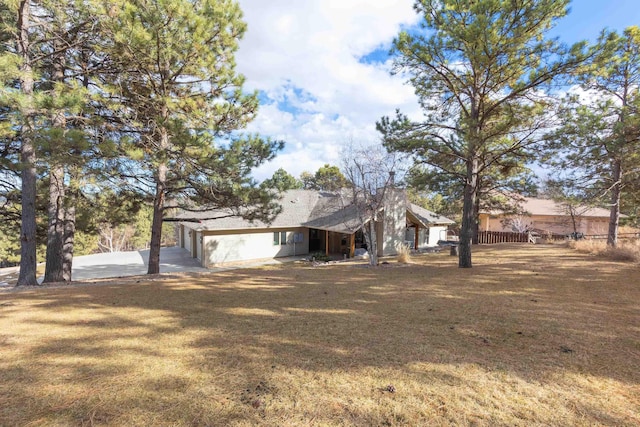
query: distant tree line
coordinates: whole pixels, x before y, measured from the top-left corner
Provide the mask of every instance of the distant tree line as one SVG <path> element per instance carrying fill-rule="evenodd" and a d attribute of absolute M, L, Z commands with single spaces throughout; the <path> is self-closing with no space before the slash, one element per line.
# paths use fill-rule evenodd
<path fill-rule="evenodd" d="M 275 188 L 281 192 L 293 189 L 302 189 L 326 191 L 333 192 L 349 186 L 350 182 L 343 174 L 338 166 L 325 164 L 314 173 L 303 171 L 298 179 L 282 168 L 277 169 L 271 178 L 265 179 L 261 185 L 267 188 Z"/>

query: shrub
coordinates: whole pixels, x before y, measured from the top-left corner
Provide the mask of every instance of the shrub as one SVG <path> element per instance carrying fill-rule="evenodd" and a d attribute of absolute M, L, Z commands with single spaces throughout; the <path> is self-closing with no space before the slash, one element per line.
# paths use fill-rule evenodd
<path fill-rule="evenodd" d="M 310 259 L 315 259 L 315 261 L 322 262 L 327 262 L 331 260 L 331 257 L 322 252 L 318 252 L 310 254 Z"/>
<path fill-rule="evenodd" d="M 410 262 L 411 261 L 410 250 L 408 246 L 404 244 L 399 244 L 397 250 L 398 251 L 397 258 L 397 262 L 405 264 Z"/>
<path fill-rule="evenodd" d="M 636 240 L 624 241 L 620 241 L 617 247 L 613 248 L 607 246 L 606 241 L 602 240 L 588 240 L 570 241 L 569 246 L 579 252 L 593 254 L 591 255 L 605 257 L 617 261 L 640 262 L 640 240 Z"/>

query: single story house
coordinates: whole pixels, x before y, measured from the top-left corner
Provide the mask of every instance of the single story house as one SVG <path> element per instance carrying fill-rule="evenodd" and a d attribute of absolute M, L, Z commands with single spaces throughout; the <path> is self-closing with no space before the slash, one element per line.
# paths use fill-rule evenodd
<path fill-rule="evenodd" d="M 366 246 L 355 206 L 339 194 L 312 190 L 290 190 L 284 192 L 280 201 L 282 210 L 270 225 L 257 220 L 252 222 L 237 216 L 209 219 L 229 213 L 224 211 L 186 212 L 179 215 L 184 220 L 178 222 L 178 245 L 186 249 L 206 267 L 232 262 L 311 254 L 319 252 L 326 254 L 344 254 L 352 258 L 356 249 Z M 378 256 L 395 255 L 399 244 L 407 244 L 416 249 L 427 246 L 435 246 L 438 240 L 446 240 L 448 226 L 454 222 L 408 202 L 405 191 L 401 189 L 388 190 L 380 221 L 376 223 Z"/>
<path fill-rule="evenodd" d="M 606 209 L 594 207 L 579 207 L 574 210 L 574 218 L 570 214 L 567 207 L 550 199 L 522 197 L 518 205 L 517 214 L 506 214 L 499 211 L 479 212 L 479 231 L 494 231 L 515 232 L 536 231 L 542 233 L 563 234 L 567 235 L 574 232 L 574 220 L 576 224 L 576 231 L 585 235 L 596 235 L 607 234 L 610 211 Z"/>

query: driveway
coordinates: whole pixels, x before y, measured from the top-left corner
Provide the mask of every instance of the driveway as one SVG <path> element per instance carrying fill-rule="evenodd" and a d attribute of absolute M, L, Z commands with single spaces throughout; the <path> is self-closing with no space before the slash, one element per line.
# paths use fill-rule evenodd
<path fill-rule="evenodd" d="M 127 252 L 105 253 L 74 257 L 72 272 L 73 281 L 101 278 L 141 275 L 146 274 L 148 266 L 149 250 Z M 165 247 L 160 250 L 160 273 L 177 272 L 203 272 L 208 271 L 200 265 L 200 261 L 192 257 L 187 250 L 177 247 Z"/>
<path fill-rule="evenodd" d="M 149 253 L 148 249 L 141 251 L 104 253 L 73 257 L 72 276 L 73 281 L 128 276 L 143 275 L 147 273 Z M 160 250 L 160 273 L 179 272 L 205 272 L 210 270 L 200 267 L 200 261 L 191 257 L 187 250 L 177 247 L 167 247 Z M 0 269 L 0 287 L 15 283 L 18 273 L 18 267 Z M 37 281 L 42 282 L 44 277 L 40 276 Z"/>
<path fill-rule="evenodd" d="M 72 277 L 73 281 L 142 275 L 147 274 L 149 250 L 140 251 L 105 253 L 73 257 Z M 227 265 L 207 269 L 202 267 L 199 260 L 192 258 L 188 250 L 177 247 L 167 247 L 161 248 L 160 257 L 160 273 L 181 272 L 214 272 L 289 262 L 306 259 L 302 256 L 252 261 L 240 263 L 231 263 Z M 0 269 L 0 287 L 7 286 L 17 280 L 18 266 L 9 268 Z M 37 281 L 42 282 L 44 277 L 40 276 Z"/>

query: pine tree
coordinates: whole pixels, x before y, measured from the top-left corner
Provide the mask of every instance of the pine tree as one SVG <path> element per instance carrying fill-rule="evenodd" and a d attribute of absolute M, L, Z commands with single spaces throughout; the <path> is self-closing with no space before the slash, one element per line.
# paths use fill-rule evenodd
<path fill-rule="evenodd" d="M 282 144 L 263 140 L 257 136 L 241 137 L 236 134 L 256 115 L 258 104 L 257 94 L 244 94 L 242 90 L 244 78 L 235 71 L 234 53 L 246 28 L 238 3 L 230 0 L 130 0 L 113 5 L 102 22 L 102 28 L 106 35 L 103 50 L 109 59 L 112 73 L 103 76 L 108 94 L 114 102 L 115 114 L 123 120 L 123 132 L 131 136 L 122 140 L 121 147 L 126 160 L 121 166 L 127 169 L 122 175 L 138 182 L 145 182 L 139 190 L 151 190 L 154 210 L 148 274 L 158 273 L 163 216 L 167 206 L 174 206 L 185 200 L 192 200 L 208 207 L 228 207 L 248 218 L 270 218 L 275 209 L 272 191 L 258 188 L 249 175 L 252 168 L 273 157 Z"/>
<path fill-rule="evenodd" d="M 579 76 L 582 98 L 577 91 L 571 92 L 558 114 L 562 124 L 556 131 L 548 135 L 547 156 L 548 162 L 555 168 L 556 176 L 566 182 L 566 187 L 577 188 L 585 200 L 600 200 L 601 204 L 608 205 L 610 209 L 607 244 L 616 247 L 618 240 L 618 231 L 622 204 L 625 197 L 633 199 L 640 193 L 640 98 L 638 90 L 640 83 L 640 27 L 628 27 L 621 36 L 615 32 L 603 33 L 596 47 L 600 53 L 588 66 L 582 67 Z"/>
<path fill-rule="evenodd" d="M 75 231 L 75 210 L 80 187 L 77 181 L 80 174 L 92 175 L 86 167 L 92 156 L 90 149 L 98 149 L 99 142 L 90 136 L 89 130 L 96 120 L 94 114 L 88 114 L 90 99 L 87 81 L 93 77 L 82 62 L 86 60 L 85 52 L 93 51 L 100 36 L 95 30 L 97 23 L 96 4 L 84 1 L 48 0 L 39 3 L 39 47 L 42 59 L 39 65 L 42 91 L 40 102 L 43 106 L 43 121 L 40 131 L 40 149 L 46 157 L 45 168 L 48 172 L 49 190 L 47 253 L 44 282 L 70 281 Z"/>
<path fill-rule="evenodd" d="M 303 188 L 323 191 L 334 192 L 338 191 L 349 186 L 349 180 L 345 177 L 337 166 L 326 164 L 321 167 L 313 174 L 305 171 L 301 175 L 301 179 Z"/>
<path fill-rule="evenodd" d="M 292 189 L 301 189 L 303 185 L 301 181 L 296 179 L 295 177 L 291 175 L 282 168 L 277 169 L 271 178 L 265 179 L 261 185 L 264 188 L 274 188 L 281 192 Z"/>
<path fill-rule="evenodd" d="M 37 286 L 36 273 L 37 260 L 36 255 L 36 186 L 37 182 L 35 132 L 35 104 L 33 59 L 34 53 L 31 44 L 31 30 L 33 25 L 32 4 L 27 0 L 22 0 L 14 4 L 3 4 L 2 14 L 10 18 L 3 22 L 3 44 L 1 61 L 3 66 L 2 104 L 9 109 L 8 114 L 14 135 L 10 136 L 4 133 L 4 137 L 14 141 L 19 141 L 19 159 L 15 165 L 20 174 L 21 225 L 20 230 L 20 268 L 17 286 Z"/>
<path fill-rule="evenodd" d="M 394 42 L 395 72 L 407 74 L 427 118 L 424 122 L 415 122 L 399 112 L 394 119 L 385 117 L 378 124 L 387 148 L 413 154 L 419 160 L 425 160 L 442 169 L 456 161 L 463 163 L 464 181 L 462 223 L 460 237 L 459 267 L 472 268 L 471 245 L 478 206 L 478 194 L 484 172 L 506 156 L 523 156 L 526 148 L 539 141 L 539 130 L 545 124 L 542 118 L 548 104 L 540 92 L 545 86 L 572 69 L 584 60 L 582 43 L 568 50 L 552 40 L 544 40 L 544 35 L 554 22 L 566 14 L 567 0 L 535 0 L 524 2 L 505 0 L 421 0 L 415 2 L 415 10 L 423 16 L 422 31 L 417 33 L 402 32 Z"/>

